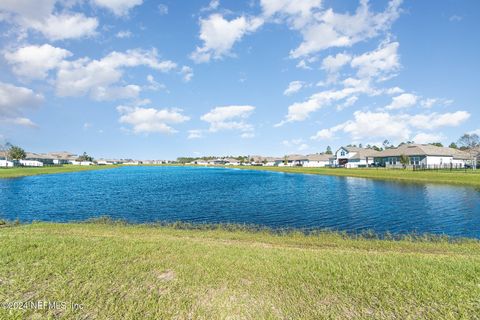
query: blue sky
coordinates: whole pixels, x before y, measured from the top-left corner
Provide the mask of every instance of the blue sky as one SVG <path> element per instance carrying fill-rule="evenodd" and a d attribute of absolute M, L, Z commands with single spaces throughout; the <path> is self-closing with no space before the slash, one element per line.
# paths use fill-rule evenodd
<path fill-rule="evenodd" d="M 381 144 L 386 138 L 393 143 L 410 140 L 420 143 L 437 142 L 450 143 L 466 132 L 480 132 L 479 100 L 480 58 L 480 3 L 476 1 L 352 1 L 315 0 L 189 1 L 116 0 L 1 0 L 0 8 L 0 138 L 35 152 L 67 150 L 78 153 L 85 151 L 97 157 L 132 157 L 142 159 L 172 159 L 178 156 L 263 154 L 280 156 L 289 153 L 315 153 L 350 143 Z"/>

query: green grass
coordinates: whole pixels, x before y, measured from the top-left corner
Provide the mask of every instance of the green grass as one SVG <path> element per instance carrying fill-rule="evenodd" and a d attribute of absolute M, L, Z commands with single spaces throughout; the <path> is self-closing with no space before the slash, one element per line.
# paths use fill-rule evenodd
<path fill-rule="evenodd" d="M 474 319 L 480 315 L 480 243 L 474 239 L 455 242 L 439 239 L 435 241 L 398 241 L 354 239 L 336 233 L 322 233 L 312 236 L 296 233 L 280 235 L 263 231 L 253 232 L 246 230 L 231 231 L 220 228 L 209 230 L 178 229 L 172 226 L 156 227 L 141 225 L 101 224 L 53 224 L 40 223 L 0 228 L 0 302 L 29 301 L 42 300 L 64 302 L 68 305 L 65 310 L 8 310 L 0 306 L 0 319 L 42 319 L 46 318 L 85 319 L 442 319 Z M 83 309 L 75 311 L 70 308 L 71 303 L 81 304 Z"/>
<path fill-rule="evenodd" d="M 300 173 L 339 176 L 354 177 L 407 182 L 449 184 L 475 186 L 473 187 L 480 187 L 480 170 L 470 170 L 466 171 L 460 170 L 455 171 L 443 170 L 436 171 L 432 170 L 430 171 L 396 170 L 380 168 L 360 168 L 356 169 L 334 168 L 315 168 L 293 167 L 273 167 L 251 166 L 236 166 L 235 168 L 254 170 L 262 170 L 282 172 L 293 173 Z"/>
<path fill-rule="evenodd" d="M 102 169 L 106 169 L 119 167 L 114 165 L 92 166 L 68 165 L 63 166 L 39 167 L 24 167 L 4 168 L 0 168 L 0 179 L 5 178 L 14 178 L 26 176 L 40 175 L 49 174 L 64 173 L 82 171 L 97 170 Z"/>

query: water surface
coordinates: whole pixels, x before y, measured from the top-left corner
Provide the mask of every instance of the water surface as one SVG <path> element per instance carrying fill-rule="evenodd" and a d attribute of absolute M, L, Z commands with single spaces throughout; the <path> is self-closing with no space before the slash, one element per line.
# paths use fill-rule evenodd
<path fill-rule="evenodd" d="M 124 167 L 116 169 L 36 176 L 13 179 L 0 179 L 0 219 L 27 221 L 63 221 L 83 220 L 103 215 L 124 219 L 131 222 L 177 221 L 198 222 L 226 222 L 255 224 L 278 228 L 288 227 L 307 228 L 326 228 L 356 232 L 369 229 L 379 232 L 406 233 L 410 232 L 447 234 L 453 236 L 480 237 L 480 191 L 476 188 L 430 184 L 409 184 L 356 178 L 282 173 L 262 171 L 217 168 L 179 167 Z"/>

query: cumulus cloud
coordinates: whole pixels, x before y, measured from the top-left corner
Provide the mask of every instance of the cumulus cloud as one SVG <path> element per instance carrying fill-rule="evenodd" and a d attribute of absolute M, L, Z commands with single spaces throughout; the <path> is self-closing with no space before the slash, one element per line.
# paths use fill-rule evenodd
<path fill-rule="evenodd" d="M 138 6 L 142 4 L 143 0 L 93 0 L 93 2 L 97 5 L 105 8 L 111 11 L 116 15 L 119 16 L 123 16 L 128 14 L 128 13 L 133 7 Z"/>
<path fill-rule="evenodd" d="M 283 94 L 287 96 L 291 95 L 299 91 L 304 87 L 305 83 L 302 81 L 291 81 L 288 86 L 285 90 Z"/>
<path fill-rule="evenodd" d="M 95 34 L 98 26 L 98 20 L 92 17 L 88 17 L 80 13 L 72 13 L 65 10 L 60 13 L 55 13 L 55 5 L 59 2 L 56 0 L 39 0 L 35 1 L 21 0 L 17 1 L 9 0 L 0 1 L 0 13 L 4 13 L 4 20 L 19 27 L 18 31 L 33 30 L 40 32 L 47 38 L 53 41 L 91 36 Z"/>
<path fill-rule="evenodd" d="M 420 132 L 421 133 L 416 134 L 412 139 L 415 143 L 424 144 L 432 143 L 436 142 L 440 142 L 444 140 L 445 138 L 446 137 L 441 134 L 436 134 Z"/>
<path fill-rule="evenodd" d="M 70 51 L 60 48 L 54 47 L 48 44 L 43 44 L 45 45 L 37 46 L 33 45 L 22 47 L 14 51 L 7 51 L 4 55 L 7 62 L 12 65 L 13 71 L 17 76 L 30 79 L 42 79 L 46 78 L 49 71 L 58 67 L 64 59 L 73 55 Z"/>
<path fill-rule="evenodd" d="M 43 102 L 44 98 L 41 94 L 38 94 L 27 88 L 15 86 L 11 84 L 0 82 L 0 122 L 4 122 L 27 126 L 33 126 L 34 124 L 31 120 L 23 116 L 24 111 L 38 106 Z"/>
<path fill-rule="evenodd" d="M 225 19 L 221 14 L 213 14 L 205 19 L 200 19 L 200 34 L 199 36 L 203 43 L 202 47 L 197 47 L 195 51 L 191 54 L 191 58 L 197 63 L 207 62 L 212 59 L 219 59 L 226 55 L 231 54 L 231 50 L 234 44 L 241 39 L 242 39 L 245 34 L 252 32 L 259 28 L 263 24 L 263 20 L 259 18 L 251 18 L 243 16 L 230 20 Z"/>
<path fill-rule="evenodd" d="M 335 73 L 339 71 L 339 69 L 350 62 L 352 58 L 350 54 L 344 53 L 338 53 L 338 54 L 334 56 L 330 55 L 323 59 L 321 67 L 324 71 L 325 70 L 330 73 Z"/>
<path fill-rule="evenodd" d="M 307 119 L 311 113 L 330 105 L 335 102 L 345 101 L 346 105 L 345 106 L 353 105 L 357 100 L 357 98 L 348 99 L 351 97 L 361 93 L 368 94 L 377 94 L 371 87 L 368 79 L 357 79 L 349 78 L 344 81 L 344 89 L 333 89 L 319 92 L 309 97 L 306 101 L 294 103 L 288 107 L 288 112 L 284 120 L 274 126 L 278 127 L 290 122 L 299 121 L 303 121 Z"/>
<path fill-rule="evenodd" d="M 354 118 L 331 128 L 318 131 L 316 135 L 312 136 L 312 139 L 330 139 L 334 137 L 337 132 L 342 132 L 350 135 L 354 141 L 359 141 L 363 139 L 387 138 L 396 141 L 404 141 L 411 140 L 412 132 L 418 130 L 432 130 L 444 127 L 453 127 L 458 126 L 469 118 L 470 114 L 465 111 L 459 111 L 452 113 L 445 113 L 441 114 L 437 113 L 411 115 L 409 114 L 402 114 L 394 115 L 387 112 L 369 112 L 357 111 L 353 114 Z M 421 132 L 417 132 L 418 140 L 422 138 L 427 138 L 427 133 Z M 433 135 L 428 137 L 433 138 Z"/>
<path fill-rule="evenodd" d="M 354 57 L 351 62 L 351 67 L 358 69 L 357 76 L 361 78 L 369 77 L 367 78 L 379 77 L 381 81 L 391 76 L 391 73 L 397 71 L 400 67 L 398 52 L 399 42 L 384 42 L 376 50 Z"/>
<path fill-rule="evenodd" d="M 418 98 L 416 95 L 408 93 L 404 93 L 400 95 L 392 98 L 392 103 L 388 105 L 384 108 L 387 110 L 395 110 L 407 108 L 414 106 L 417 102 Z"/>
<path fill-rule="evenodd" d="M 72 61 L 64 61 L 60 66 L 57 73 L 56 86 L 56 91 L 59 96 L 73 96 L 90 95 L 93 99 L 102 100 L 113 98 L 118 94 L 120 98 L 131 98 L 136 96 L 141 89 L 137 86 L 133 85 L 121 86 L 116 85 L 122 78 L 124 69 L 133 67 L 146 66 L 160 72 L 167 72 L 177 67 L 175 63 L 169 60 L 159 60 L 156 50 L 148 51 L 136 49 L 123 52 L 112 52 L 100 60 L 92 60 L 85 58 Z"/>
<path fill-rule="evenodd" d="M 148 108 L 125 106 L 118 106 L 117 110 L 121 115 L 119 121 L 121 123 L 128 124 L 133 127 L 133 132 L 137 134 L 144 133 L 146 134 L 151 133 L 173 133 L 178 132 L 170 125 L 182 123 L 191 119 L 187 116 L 183 115 L 181 109 L 162 109 Z"/>
<path fill-rule="evenodd" d="M 331 8 L 321 12 L 312 13 L 312 7 L 305 6 L 306 11 L 302 11 L 298 18 L 292 18 L 292 28 L 299 30 L 303 37 L 303 42 L 295 49 L 290 52 L 291 57 L 296 58 L 307 56 L 332 47 L 349 47 L 356 43 L 367 39 L 372 38 L 389 29 L 391 25 L 398 17 L 401 0 L 394 0 L 390 1 L 385 11 L 378 13 L 371 12 L 368 5 L 368 0 L 361 0 L 360 5 L 354 14 L 347 13 L 343 14 L 335 13 Z"/>
<path fill-rule="evenodd" d="M 191 67 L 187 66 L 182 66 L 181 71 L 180 69 L 180 74 L 183 76 L 183 80 L 186 82 L 190 82 L 194 75 L 193 70 Z"/>
<path fill-rule="evenodd" d="M 243 105 L 237 106 L 227 106 L 217 107 L 213 109 L 209 112 L 201 116 L 201 120 L 202 120 L 210 124 L 209 131 L 212 132 L 216 132 L 222 130 L 238 130 L 242 132 L 242 134 L 249 133 L 251 134 L 242 136 L 244 137 L 248 137 L 253 133 L 254 129 L 252 125 L 244 121 L 251 115 L 255 108 L 254 106 L 247 105 Z"/>

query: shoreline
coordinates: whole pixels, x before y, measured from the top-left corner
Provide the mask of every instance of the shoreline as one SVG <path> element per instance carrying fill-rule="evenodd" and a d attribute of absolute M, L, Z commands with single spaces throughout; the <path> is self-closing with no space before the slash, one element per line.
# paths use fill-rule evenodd
<path fill-rule="evenodd" d="M 67 165 L 60 167 L 30 167 L 0 169 L 0 179 L 13 178 L 19 178 L 28 176 L 63 173 L 109 169 L 128 167 L 188 167 L 211 168 L 219 168 L 249 170 L 262 171 L 279 172 L 297 174 L 310 174 L 331 176 L 361 178 L 383 181 L 401 182 L 410 183 L 418 183 L 423 184 L 427 183 L 459 186 L 480 187 L 480 170 L 474 171 L 450 171 L 446 170 L 432 171 L 391 170 L 387 169 L 366 168 L 356 169 L 334 168 L 283 167 L 249 166 L 229 166 L 217 165 L 213 166 L 170 164 L 163 165 L 117 165 L 95 166 L 79 166 Z"/>

